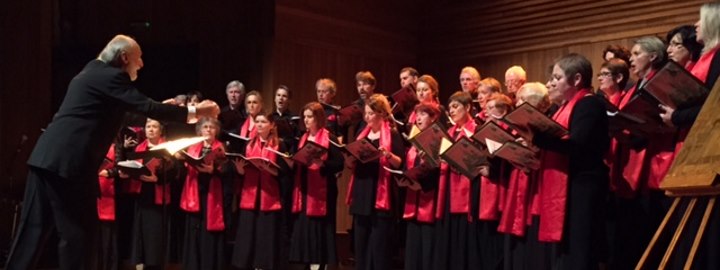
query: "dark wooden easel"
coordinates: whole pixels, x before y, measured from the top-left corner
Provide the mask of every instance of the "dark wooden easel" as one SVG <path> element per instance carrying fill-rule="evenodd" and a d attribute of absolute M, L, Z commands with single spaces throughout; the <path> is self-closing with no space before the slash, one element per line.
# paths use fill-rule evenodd
<path fill-rule="evenodd" d="M 694 258 L 696 254 L 709 219 L 714 209 L 717 196 L 720 195 L 720 183 L 718 183 L 720 167 L 720 105 L 720 80 L 717 81 L 712 89 L 686 139 L 683 147 L 674 161 L 668 173 L 661 184 L 661 189 L 665 190 L 667 195 L 675 198 L 671 207 L 656 232 L 635 269 L 640 270 L 645 265 L 652 250 L 666 227 L 681 201 L 687 200 L 688 204 L 659 265 L 658 269 L 665 269 L 672 255 L 679 240 L 685 237 L 695 237 L 683 269 L 691 269 Z M 697 233 L 693 236 L 682 234 L 691 215 L 698 213 L 694 209 L 699 199 L 708 199 Z"/>

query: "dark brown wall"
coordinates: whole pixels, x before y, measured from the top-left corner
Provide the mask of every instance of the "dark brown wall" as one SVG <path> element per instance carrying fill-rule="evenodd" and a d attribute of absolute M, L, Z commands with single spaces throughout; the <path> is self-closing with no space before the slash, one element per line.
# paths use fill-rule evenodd
<path fill-rule="evenodd" d="M 403 1 L 326 1 L 279 1 L 276 10 L 276 30 L 271 55 L 272 63 L 268 72 L 271 89 L 281 83 L 304 94 L 297 96 L 293 102 L 293 108 L 298 109 L 307 102 L 316 100 L 314 89 L 316 80 L 325 77 L 335 80 L 338 87 L 337 104 L 347 104 L 358 98 L 354 78 L 357 71 L 370 70 L 378 80 L 377 90 L 387 95 L 399 89 L 399 70 L 405 66 L 416 65 L 417 37 L 419 27 L 414 21 L 412 10 L 417 9 L 410 5 L 405 6 L 406 12 L 396 12 L 403 8 Z"/>
<path fill-rule="evenodd" d="M 7 240 L 10 237 L 13 199 L 19 199 L 24 189 L 25 177 L 26 173 L 24 163 L 33 144 L 40 132 L 37 123 L 46 122 L 50 114 L 51 44 L 51 36 L 52 6 L 50 1 L 29 0 L 31 1 L 1 1 L 0 6 L 0 35 L 3 39 L 0 43 L 0 218 L 0 250 L 8 249 Z M 28 139 L 23 141 L 24 135 Z"/>
<path fill-rule="evenodd" d="M 324 1 L 279 1 L 276 8 L 275 33 L 270 56 L 270 64 L 266 71 L 266 93 L 270 94 L 278 84 L 285 84 L 295 91 L 291 107 L 297 113 L 305 103 L 316 100 L 315 83 L 317 79 L 327 77 L 336 81 L 338 90 L 335 101 L 339 104 L 348 104 L 358 98 L 354 76 L 360 70 L 370 70 L 377 78 L 377 91 L 385 94 L 389 94 L 399 89 L 399 70 L 405 66 L 414 66 L 416 62 L 417 40 L 416 36 L 419 30 L 413 15 L 416 8 L 403 2 L 410 1 Z M 345 202 L 345 196 L 348 180 L 347 170 L 339 181 L 338 212 L 337 231 L 343 232 L 350 228 L 351 222 Z"/>
<path fill-rule="evenodd" d="M 529 81 L 546 81 L 548 67 L 558 57 L 571 52 L 583 54 L 592 62 L 596 71 L 602 63 L 601 53 L 608 44 L 619 44 L 631 47 L 633 40 L 645 35 L 658 35 L 664 39 L 665 33 L 671 29 L 682 24 L 693 24 L 699 17 L 699 7 L 704 1 L 649 0 L 645 1 L 619 0 L 595 1 L 576 0 L 564 1 L 538 0 L 523 1 L 513 0 L 502 0 L 455 4 L 449 3 L 442 8 L 433 9 L 432 16 L 438 24 L 424 24 L 425 37 L 421 39 L 419 65 L 423 71 L 437 76 L 440 81 L 441 89 L 445 98 L 460 88 L 458 79 L 461 68 L 467 65 L 476 66 L 483 77 L 491 76 L 503 81 L 505 69 L 513 65 L 520 65 L 526 68 Z"/>

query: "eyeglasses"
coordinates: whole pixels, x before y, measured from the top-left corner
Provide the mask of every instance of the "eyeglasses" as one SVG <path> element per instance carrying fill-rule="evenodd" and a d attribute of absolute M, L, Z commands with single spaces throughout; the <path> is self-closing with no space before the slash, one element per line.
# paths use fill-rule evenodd
<path fill-rule="evenodd" d="M 669 43 L 669 47 L 673 47 L 678 48 L 683 47 L 683 44 L 678 42 L 672 41 Z"/>
<path fill-rule="evenodd" d="M 597 76 L 598 78 L 603 77 L 608 77 L 612 75 L 612 73 L 610 72 L 601 72 L 597 74 Z"/>

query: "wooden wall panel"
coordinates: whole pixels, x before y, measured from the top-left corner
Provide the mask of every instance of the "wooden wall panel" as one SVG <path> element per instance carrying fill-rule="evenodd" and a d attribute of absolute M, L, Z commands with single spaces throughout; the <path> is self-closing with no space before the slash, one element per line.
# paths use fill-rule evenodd
<path fill-rule="evenodd" d="M 145 1 L 137 0 L 118 2 L 101 2 L 84 0 L 61 1 L 58 7 L 56 45 L 57 50 L 83 65 L 91 59 L 86 55 L 96 55 L 114 34 L 123 33 L 135 37 L 143 48 L 146 68 L 142 69 L 137 83 L 140 89 L 157 99 L 165 98 L 193 90 L 200 90 L 207 96 L 223 104 L 227 102 L 224 92 L 225 86 L 230 80 L 239 79 L 249 88 L 261 88 L 263 80 L 263 60 L 267 52 L 268 40 L 272 37 L 274 14 L 274 1 L 236 1 L 190 2 L 181 4 L 167 0 Z M 58 99 L 62 97 L 68 82 L 81 67 L 65 67 L 58 68 L 74 70 L 69 75 L 59 79 Z M 175 73 L 172 66 L 182 66 L 183 72 Z M 81 56 L 74 51 L 85 51 Z M 99 12 L 85 12 L 92 9 Z"/>
<path fill-rule="evenodd" d="M 446 97 L 459 88 L 458 78 L 460 69 L 466 65 L 476 66 L 483 77 L 494 77 L 504 81 L 504 70 L 513 65 L 522 65 L 528 73 L 528 80 L 546 82 L 548 75 L 548 68 L 556 58 L 570 52 L 582 53 L 592 61 L 595 70 L 599 69 L 603 49 L 610 44 L 621 44 L 629 48 L 637 37 L 649 35 L 658 35 L 664 39 L 665 33 L 674 27 L 684 24 L 693 24 L 699 18 L 699 7 L 704 1 L 649 0 L 645 1 L 617 0 L 593 1 L 580 0 L 564 1 L 536 0 L 527 1 L 506 0 L 502 1 L 447 3 L 445 7 L 431 9 L 436 23 L 423 25 L 426 35 L 421 39 L 418 59 L 421 72 L 436 75 L 441 84 L 442 96 Z"/>
<path fill-rule="evenodd" d="M 272 45 L 269 78 L 263 88 L 267 96 L 271 96 L 278 84 L 288 85 L 295 92 L 290 108 L 297 113 L 306 102 L 316 101 L 315 84 L 317 79 L 326 77 L 335 80 L 338 90 L 336 97 L 337 104 L 348 104 L 357 99 L 354 76 L 360 70 L 370 70 L 378 80 L 377 91 L 388 95 L 399 88 L 399 70 L 405 66 L 416 65 L 417 37 L 418 26 L 412 22 L 412 13 L 396 13 L 398 2 L 384 2 L 376 1 L 372 3 L 327 1 L 278 1 L 276 8 L 275 33 Z M 344 201 L 348 179 L 347 171 L 339 181 L 338 211 L 337 232 L 345 232 L 350 226 L 352 221 Z M 269 100 L 265 100 L 266 105 L 272 104 Z M 373 16 L 366 16 L 372 12 Z"/>
<path fill-rule="evenodd" d="M 0 36 L 4 37 L 0 45 L 0 196 L 0 251 L 6 254 L 10 246 L 9 240 L 11 236 L 14 207 L 22 198 L 27 170 L 26 161 L 33 146 L 41 131 L 37 123 L 47 121 L 50 116 L 51 97 L 49 93 L 51 76 L 52 40 L 53 1 L 31 0 L 29 1 L 0 1 Z"/>

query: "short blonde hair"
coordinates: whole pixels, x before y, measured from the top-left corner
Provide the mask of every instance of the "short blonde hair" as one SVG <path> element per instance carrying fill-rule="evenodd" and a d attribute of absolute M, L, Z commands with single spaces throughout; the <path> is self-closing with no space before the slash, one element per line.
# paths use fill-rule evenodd
<path fill-rule="evenodd" d="M 478 81 L 481 79 L 480 73 L 479 73 L 477 69 L 471 66 L 466 66 L 461 70 L 461 74 L 466 73 L 470 74 L 472 78 Z"/>

